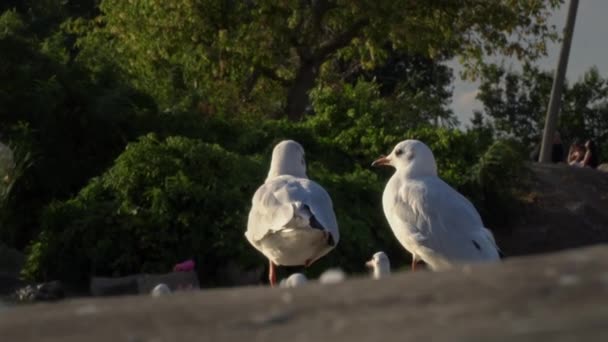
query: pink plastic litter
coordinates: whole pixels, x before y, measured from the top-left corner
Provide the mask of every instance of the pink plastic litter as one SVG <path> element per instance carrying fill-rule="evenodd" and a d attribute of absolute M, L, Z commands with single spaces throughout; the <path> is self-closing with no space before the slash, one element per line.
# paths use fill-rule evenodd
<path fill-rule="evenodd" d="M 175 265 L 173 271 L 176 272 L 186 272 L 193 271 L 195 267 L 195 263 L 192 259 L 179 263 Z"/>

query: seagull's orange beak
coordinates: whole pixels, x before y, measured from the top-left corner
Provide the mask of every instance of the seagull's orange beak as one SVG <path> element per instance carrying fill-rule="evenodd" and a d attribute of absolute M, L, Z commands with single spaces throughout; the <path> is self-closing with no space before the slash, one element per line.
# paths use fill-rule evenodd
<path fill-rule="evenodd" d="M 365 263 L 366 267 L 371 268 L 373 268 L 373 260 L 370 260 Z"/>
<path fill-rule="evenodd" d="M 373 167 L 390 165 L 390 161 L 391 161 L 388 157 L 384 156 L 381 156 L 381 157 L 375 160 L 371 165 Z"/>

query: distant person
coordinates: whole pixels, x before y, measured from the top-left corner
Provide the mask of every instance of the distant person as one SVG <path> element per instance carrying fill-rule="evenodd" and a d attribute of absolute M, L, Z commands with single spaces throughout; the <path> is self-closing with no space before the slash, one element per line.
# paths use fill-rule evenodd
<path fill-rule="evenodd" d="M 552 152 L 552 162 L 555 163 L 559 163 L 564 161 L 564 148 L 562 142 L 560 133 L 556 131 L 553 137 Z"/>
<path fill-rule="evenodd" d="M 598 160 L 598 154 L 596 146 L 592 139 L 588 139 L 590 140 L 587 140 L 584 146 L 585 151 L 584 153 L 584 157 L 582 161 L 584 167 L 598 168 L 597 167 L 599 163 Z"/>
<path fill-rule="evenodd" d="M 551 161 L 554 163 L 559 163 L 564 161 L 564 148 L 562 143 L 560 133 L 556 131 L 553 137 Z M 531 160 L 538 163 L 541 149 L 541 144 L 538 144 L 530 155 Z"/>
<path fill-rule="evenodd" d="M 568 160 L 567 160 L 569 165 L 577 167 L 584 167 L 583 158 L 584 160 L 585 154 L 585 148 L 577 141 L 575 141 L 570 147 L 568 156 Z"/>

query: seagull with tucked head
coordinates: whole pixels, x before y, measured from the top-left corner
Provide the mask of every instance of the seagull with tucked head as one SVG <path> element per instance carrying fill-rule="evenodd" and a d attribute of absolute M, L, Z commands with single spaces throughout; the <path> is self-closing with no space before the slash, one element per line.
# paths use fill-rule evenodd
<path fill-rule="evenodd" d="M 309 266 L 334 248 L 339 240 L 338 226 L 330 196 L 321 186 L 307 177 L 304 148 L 294 140 L 285 140 L 274 146 L 269 173 L 264 183 L 254 194 L 245 235 L 248 241 L 269 260 L 269 281 L 272 287 L 276 284 L 276 266 Z"/>

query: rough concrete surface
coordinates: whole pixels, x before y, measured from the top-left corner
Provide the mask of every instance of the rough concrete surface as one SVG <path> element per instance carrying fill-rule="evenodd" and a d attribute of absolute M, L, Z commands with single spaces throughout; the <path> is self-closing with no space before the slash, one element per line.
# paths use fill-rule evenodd
<path fill-rule="evenodd" d="M 152 298 L 147 296 L 73 300 L 54 304 L 37 304 L 10 309 L 0 313 L 0 342 L 52 341 L 156 342 L 165 341 L 451 341 L 608 341 L 608 246 L 597 246 L 545 255 L 511 259 L 497 265 L 481 265 L 437 273 L 427 271 L 401 273 L 382 280 L 352 279 L 340 284 L 330 285 L 315 284 L 291 289 L 252 287 L 184 292 L 160 298 Z"/>
<path fill-rule="evenodd" d="M 501 228 L 489 226 L 494 232 L 499 246 L 508 256 L 538 254 L 608 242 L 608 174 L 588 168 L 577 168 L 562 164 L 543 164 L 533 163 L 528 165 L 532 173 L 532 180 L 528 187 L 522 205 L 506 227 Z"/>

